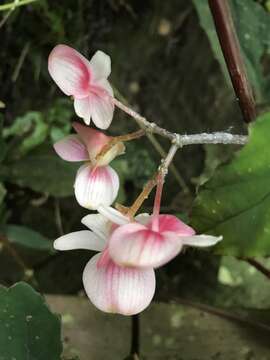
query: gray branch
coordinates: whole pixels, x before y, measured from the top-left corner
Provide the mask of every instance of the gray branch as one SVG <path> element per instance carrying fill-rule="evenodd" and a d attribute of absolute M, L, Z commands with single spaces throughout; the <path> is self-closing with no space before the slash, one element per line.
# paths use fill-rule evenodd
<path fill-rule="evenodd" d="M 125 105 L 118 100 L 114 98 L 113 101 L 116 106 L 125 112 L 136 120 L 136 121 L 146 132 L 150 133 L 157 134 L 166 138 L 179 147 L 188 145 L 201 144 L 237 144 L 242 145 L 246 144 L 248 140 L 248 136 L 242 135 L 236 135 L 229 133 L 225 132 L 205 133 L 188 135 L 184 135 L 171 132 L 159 126 L 153 122 L 149 122 L 147 119 Z"/>

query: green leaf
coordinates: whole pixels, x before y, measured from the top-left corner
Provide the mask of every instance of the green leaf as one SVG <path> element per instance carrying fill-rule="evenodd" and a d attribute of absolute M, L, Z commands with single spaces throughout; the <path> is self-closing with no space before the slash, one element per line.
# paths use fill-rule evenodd
<path fill-rule="evenodd" d="M 22 187 L 28 187 L 38 192 L 45 193 L 58 197 L 65 197 L 73 194 L 73 185 L 75 178 L 76 172 L 79 166 L 78 164 L 67 162 L 59 158 L 54 152 L 51 145 L 45 144 L 35 149 L 34 152 L 28 154 L 21 159 L 9 165 L 8 171 L 7 180 Z"/>
<path fill-rule="evenodd" d="M 270 153 L 268 134 L 270 133 L 270 112 L 260 117 L 250 128 L 250 139 L 248 144 L 235 155 L 230 163 L 222 166 L 217 170 L 212 178 L 200 189 L 193 208 L 191 219 L 192 224 L 199 233 L 209 233 L 217 235 L 223 235 L 224 238 L 220 245 L 215 248 L 218 253 L 237 256 L 264 256 L 270 254 Z"/>
<path fill-rule="evenodd" d="M 30 150 L 43 143 L 47 137 L 48 131 L 48 126 L 44 120 L 42 113 L 34 111 L 29 111 L 25 115 L 16 118 L 13 124 L 9 127 L 4 129 L 3 133 L 4 137 L 15 136 L 19 136 L 23 138 L 18 148 L 16 148 L 16 152 L 19 152 L 20 154 L 24 154 Z"/>
<path fill-rule="evenodd" d="M 52 252 L 53 250 L 52 242 L 50 240 L 39 233 L 29 228 L 23 226 L 17 225 L 9 225 L 9 224 L 4 227 L 4 233 L 8 239 L 10 243 L 14 243 L 14 244 L 37 250 L 48 251 Z"/>
<path fill-rule="evenodd" d="M 270 16 L 261 5 L 252 0 L 231 0 L 230 3 L 235 25 L 239 40 L 243 53 L 249 77 L 252 83 L 256 93 L 256 97 L 257 101 L 268 101 L 270 94 L 270 75 L 264 75 L 265 71 L 262 64 L 262 57 L 270 54 Z M 199 16 L 201 24 L 208 36 L 213 52 L 220 63 L 223 71 L 227 79 L 229 79 L 225 63 L 219 43 L 210 11 L 207 0 L 192 0 L 195 6 Z"/>
<path fill-rule="evenodd" d="M 18 283 L 10 288 L 0 287 L 0 360 L 9 360 L 13 359 L 22 360 L 30 359 L 35 360 L 59 360 L 62 352 L 61 333 L 60 318 L 51 312 L 42 297 L 26 283 Z"/>

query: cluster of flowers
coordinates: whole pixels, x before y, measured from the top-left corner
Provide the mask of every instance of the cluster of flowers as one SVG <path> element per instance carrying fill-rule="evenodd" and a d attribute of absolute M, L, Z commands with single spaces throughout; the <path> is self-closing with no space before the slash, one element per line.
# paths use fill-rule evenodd
<path fill-rule="evenodd" d="M 85 290 L 89 298 L 96 307 L 103 311 L 128 315 L 139 313 L 147 307 L 153 298 L 155 290 L 155 276 L 154 269 L 163 265 L 179 254 L 183 246 L 195 246 L 202 247 L 216 244 L 222 238 L 205 235 L 196 235 L 194 230 L 174 216 L 166 214 L 159 214 L 159 201 L 154 214 L 141 214 L 133 217 L 126 213 L 122 213 L 111 206 L 117 197 L 119 186 L 119 179 L 117 173 L 108 165 L 114 158 L 124 152 L 125 148 L 122 142 L 112 143 L 112 138 L 99 131 L 78 123 L 74 123 L 73 127 L 77 133 L 68 136 L 56 143 L 54 147 L 58 155 L 66 161 L 81 161 L 86 163 L 78 169 L 74 186 L 75 196 L 79 204 L 88 209 L 98 211 L 84 217 L 81 222 L 90 229 L 71 233 L 60 237 L 53 243 L 56 250 L 86 249 L 100 252 L 87 263 L 83 273 L 83 282 Z M 49 57 L 49 72 L 56 83 L 65 94 L 73 97 L 76 114 L 89 126 L 91 118 L 98 128 L 107 129 L 111 123 L 114 110 L 113 91 L 107 79 L 111 71 L 110 57 L 99 50 L 90 61 L 73 49 L 64 45 L 58 45 L 52 51 Z"/>

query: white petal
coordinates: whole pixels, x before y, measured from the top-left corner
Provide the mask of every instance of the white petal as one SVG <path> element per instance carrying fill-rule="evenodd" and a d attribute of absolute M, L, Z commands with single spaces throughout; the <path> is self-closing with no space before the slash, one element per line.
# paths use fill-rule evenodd
<path fill-rule="evenodd" d="M 75 196 L 79 204 L 84 207 L 88 209 L 95 210 L 101 205 L 109 206 L 113 203 L 117 196 L 119 188 L 119 178 L 115 170 L 108 166 L 100 167 L 96 167 L 94 170 L 91 165 L 86 164 L 79 168 L 76 177 L 74 186 L 75 190 Z"/>
<path fill-rule="evenodd" d="M 110 125 L 113 117 L 114 109 L 114 104 L 110 95 L 104 94 L 102 95 L 91 92 L 90 97 L 91 113 L 92 119 L 94 123 L 98 128 L 103 129 L 107 129 Z"/>
<path fill-rule="evenodd" d="M 111 96 L 113 97 L 114 93 L 113 95 L 113 90 L 108 80 L 106 79 L 101 79 L 96 82 L 95 81 L 95 86 L 104 90 Z"/>
<path fill-rule="evenodd" d="M 222 240 L 222 236 L 216 237 L 217 236 L 203 235 L 196 235 L 192 236 L 189 236 L 179 237 L 182 241 L 183 245 L 193 246 L 198 247 L 205 247 L 212 246 L 216 244 L 220 241 Z"/>
<path fill-rule="evenodd" d="M 110 313 L 118 313 L 124 315 L 134 315 L 144 310 L 150 303 L 153 297 L 155 290 L 155 275 L 153 269 L 142 269 L 119 267 L 110 260 L 106 263 L 101 265 L 97 264 L 102 254 L 97 254 L 89 261 L 84 270 L 83 277 L 84 288 L 90 300 L 96 307 L 102 311 Z"/>
<path fill-rule="evenodd" d="M 96 234 L 100 237 L 107 241 L 109 235 L 111 224 L 107 218 L 100 214 L 89 214 L 82 219 L 81 222 Z"/>
<path fill-rule="evenodd" d="M 63 251 L 67 250 L 82 249 L 86 249 L 96 251 L 101 251 L 105 248 L 105 244 L 104 240 L 97 235 L 90 231 L 86 230 L 82 230 L 82 231 L 73 232 L 62 236 L 60 237 L 54 241 L 54 249 Z"/>
<path fill-rule="evenodd" d="M 101 78 L 106 78 L 110 75 L 111 71 L 111 59 L 108 55 L 101 51 L 97 51 L 94 55 L 90 61 L 90 68 L 92 72 L 94 80 L 103 79 Z"/>
<path fill-rule="evenodd" d="M 88 96 L 82 99 L 75 98 L 74 101 L 74 108 L 77 115 L 84 120 L 84 122 L 88 125 L 90 124 L 91 116 L 91 110 L 90 97 Z"/>
<path fill-rule="evenodd" d="M 122 225 L 126 224 L 130 222 L 129 218 L 125 216 L 120 212 L 114 208 L 110 206 L 108 206 L 100 205 L 97 210 L 101 214 L 113 223 L 115 224 Z"/>
<path fill-rule="evenodd" d="M 147 213 L 141 213 L 143 214 L 138 214 L 135 218 L 136 222 L 138 222 L 138 223 L 143 225 L 147 225 L 151 219 L 151 215 L 150 215 Z"/>

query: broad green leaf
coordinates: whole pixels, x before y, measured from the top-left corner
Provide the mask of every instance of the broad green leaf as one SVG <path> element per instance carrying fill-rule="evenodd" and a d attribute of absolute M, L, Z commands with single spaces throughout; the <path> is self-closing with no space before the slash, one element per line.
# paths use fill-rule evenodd
<path fill-rule="evenodd" d="M 59 317 L 51 312 L 45 302 L 42 296 L 25 283 L 18 283 L 8 289 L 4 287 L 0 287 L 0 360 L 10 360 L 14 359 L 21 360 L 60 360 L 62 351 L 61 334 L 61 327 Z"/>
<path fill-rule="evenodd" d="M 231 7 L 235 25 L 246 64 L 249 77 L 255 89 L 257 101 L 268 101 L 270 94 L 270 76 L 265 74 L 262 62 L 263 55 L 270 55 L 270 14 L 266 12 L 262 6 L 252 0 L 230 0 Z M 207 0 L 192 0 L 195 6 L 199 16 L 201 24 L 208 36 L 214 54 L 220 63 L 223 71 L 227 79 L 229 79 L 225 63 L 219 43 L 210 11 Z"/>
<path fill-rule="evenodd" d="M 215 249 L 218 253 L 239 256 L 262 256 L 270 254 L 270 151 L 268 134 L 270 133 L 270 112 L 259 118 L 250 128 L 250 138 L 249 143 L 234 156 L 231 162 L 218 168 L 213 177 L 200 189 L 194 204 L 191 218 L 192 224 L 197 231 L 201 233 L 209 233 L 217 235 L 223 235 L 224 239 Z"/>
<path fill-rule="evenodd" d="M 4 227 L 4 232 L 10 243 L 14 243 L 14 244 L 37 250 L 49 251 L 52 252 L 53 250 L 52 242 L 48 239 L 39 233 L 29 228 L 23 226 L 17 225 L 11 225 L 9 224 Z"/>
<path fill-rule="evenodd" d="M 25 156 L 21 160 L 10 164 L 8 168 L 7 180 L 20 186 L 30 188 L 37 192 L 46 193 L 58 197 L 65 197 L 73 194 L 73 185 L 77 169 L 79 165 L 65 161 L 59 158 L 54 152 L 51 145 L 44 144 Z"/>

